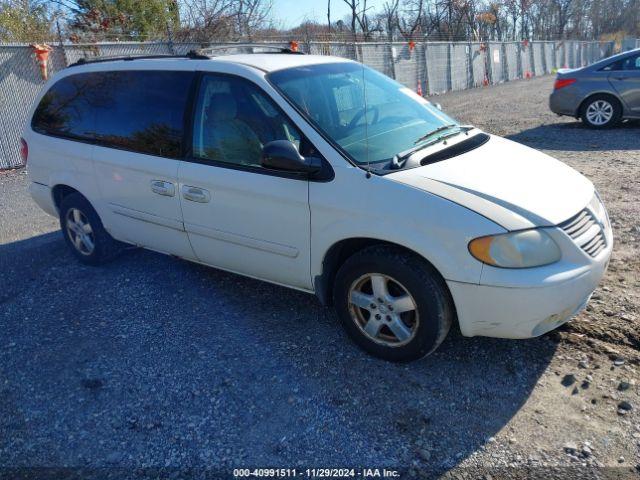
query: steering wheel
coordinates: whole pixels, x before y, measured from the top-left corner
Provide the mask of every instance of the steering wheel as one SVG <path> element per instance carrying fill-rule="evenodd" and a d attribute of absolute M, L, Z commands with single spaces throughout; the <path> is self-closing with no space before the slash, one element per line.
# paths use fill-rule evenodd
<path fill-rule="evenodd" d="M 365 115 L 371 111 L 375 112 L 371 124 L 377 123 L 379 118 L 379 108 L 376 106 L 370 106 L 368 107 L 364 107 L 354 115 L 354 116 L 347 126 L 348 130 L 354 128 L 357 124 Z"/>

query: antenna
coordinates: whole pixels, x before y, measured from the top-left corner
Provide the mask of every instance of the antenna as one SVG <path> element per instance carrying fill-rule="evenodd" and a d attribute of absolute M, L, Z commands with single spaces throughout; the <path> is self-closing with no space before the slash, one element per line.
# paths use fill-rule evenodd
<path fill-rule="evenodd" d="M 363 63 L 362 68 L 362 80 L 363 88 L 364 110 L 364 116 L 363 114 L 365 129 L 365 151 L 367 167 L 366 168 L 366 177 L 367 179 L 371 178 L 370 161 L 369 155 L 368 136 L 368 118 L 367 120 L 368 106 L 366 92 L 365 71 L 365 67 Z"/>

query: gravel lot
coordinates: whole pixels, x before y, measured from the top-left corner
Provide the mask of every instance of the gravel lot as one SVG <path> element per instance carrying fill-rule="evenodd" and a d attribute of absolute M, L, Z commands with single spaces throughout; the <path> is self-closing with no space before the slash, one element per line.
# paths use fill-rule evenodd
<path fill-rule="evenodd" d="M 609 271 L 586 312 L 558 332 L 525 342 L 463 337 L 454 330 L 435 355 L 409 365 L 395 365 L 370 358 L 350 343 L 333 314 L 308 295 L 144 251 L 133 251 L 101 269 L 80 266 L 67 251 L 55 221 L 39 210 L 26 193 L 26 175 L 20 170 L 0 175 L 0 478 L 16 478 L 20 468 L 44 468 L 29 474 L 49 478 L 141 478 L 134 469 L 156 469 L 160 477 L 198 478 L 230 476 L 232 467 L 392 467 L 419 476 L 443 475 L 453 478 L 544 476 L 634 478 L 640 470 L 639 374 L 640 354 L 640 251 L 640 124 L 627 124 L 614 131 L 594 132 L 548 112 L 546 102 L 553 80 L 549 77 L 440 96 L 444 108 L 458 118 L 554 155 L 587 175 L 596 185 L 611 213 L 617 242 Z"/>

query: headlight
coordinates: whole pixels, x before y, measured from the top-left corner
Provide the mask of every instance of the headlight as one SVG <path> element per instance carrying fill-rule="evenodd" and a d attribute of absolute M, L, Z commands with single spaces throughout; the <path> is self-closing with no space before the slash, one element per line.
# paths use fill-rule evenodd
<path fill-rule="evenodd" d="M 610 225 L 610 222 L 608 214 L 600 196 L 596 190 L 595 194 L 590 203 L 590 206 L 597 219 L 602 222 L 606 225 Z"/>
<path fill-rule="evenodd" d="M 469 243 L 469 252 L 477 259 L 492 266 L 507 268 L 523 268 L 541 266 L 557 262 L 561 257 L 561 252 L 558 246 L 544 230 L 532 229 L 509 233 L 476 238 Z"/>

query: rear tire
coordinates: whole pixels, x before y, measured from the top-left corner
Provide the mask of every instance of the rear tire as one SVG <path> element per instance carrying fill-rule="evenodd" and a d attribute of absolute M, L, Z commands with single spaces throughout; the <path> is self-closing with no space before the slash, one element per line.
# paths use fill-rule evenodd
<path fill-rule="evenodd" d="M 455 311 L 450 294 L 443 279 L 434 268 L 419 256 L 393 246 L 379 245 L 364 249 L 346 260 L 337 273 L 334 285 L 334 304 L 338 315 L 346 331 L 356 344 L 374 356 L 391 361 L 412 361 L 423 357 L 434 351 L 441 344 L 449 330 L 455 316 Z"/>
<path fill-rule="evenodd" d="M 604 94 L 598 94 L 587 99 L 584 103 L 581 108 L 580 116 L 584 125 L 590 128 L 597 129 L 605 129 L 614 127 L 620 122 L 622 114 L 622 109 L 618 100 L 614 97 Z"/>
<path fill-rule="evenodd" d="M 74 255 L 80 262 L 90 265 L 100 265 L 115 258 L 123 249 L 123 244 L 117 241 L 105 230 L 97 213 L 88 200 L 79 193 L 73 193 L 64 197 L 60 205 L 60 225 L 64 239 Z"/>

